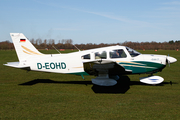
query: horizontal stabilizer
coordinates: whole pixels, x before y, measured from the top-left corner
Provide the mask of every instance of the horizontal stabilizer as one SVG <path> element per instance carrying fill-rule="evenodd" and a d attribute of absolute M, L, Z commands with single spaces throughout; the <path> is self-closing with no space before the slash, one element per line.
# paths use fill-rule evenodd
<path fill-rule="evenodd" d="M 20 62 L 7 62 L 9 63 L 3 65 L 16 68 L 18 68 L 30 70 L 30 66 L 21 64 Z"/>

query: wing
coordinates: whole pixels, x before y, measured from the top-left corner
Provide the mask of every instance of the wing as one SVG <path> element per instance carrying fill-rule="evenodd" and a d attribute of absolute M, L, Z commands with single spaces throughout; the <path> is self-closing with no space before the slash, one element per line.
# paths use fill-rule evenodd
<path fill-rule="evenodd" d="M 91 75 L 93 75 L 98 76 L 94 79 L 92 79 L 92 83 L 97 85 L 104 86 L 112 86 L 118 83 L 117 82 L 117 81 L 111 78 L 108 77 L 111 76 L 120 75 L 129 74 L 133 72 L 130 70 L 125 69 L 125 68 L 117 63 L 117 62 L 109 60 L 98 60 L 96 61 L 91 61 L 85 62 L 83 63 L 84 67 L 84 71 Z"/>
<path fill-rule="evenodd" d="M 85 72 L 89 73 L 87 74 L 98 76 L 99 73 L 103 73 L 107 74 L 111 76 L 112 75 L 120 75 L 131 74 L 132 72 L 132 70 L 125 69 L 125 68 L 116 62 L 115 61 L 107 60 L 96 60 L 98 61 L 93 61 L 85 62 L 83 63 Z"/>

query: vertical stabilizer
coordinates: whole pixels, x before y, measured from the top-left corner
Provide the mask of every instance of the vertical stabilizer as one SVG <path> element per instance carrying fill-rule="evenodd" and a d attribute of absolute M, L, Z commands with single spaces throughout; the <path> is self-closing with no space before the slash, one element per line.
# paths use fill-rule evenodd
<path fill-rule="evenodd" d="M 44 55 L 38 51 L 25 36 L 21 33 L 10 33 L 10 35 L 12 39 L 17 55 L 20 62 L 25 60 L 29 57 L 39 55 Z"/>

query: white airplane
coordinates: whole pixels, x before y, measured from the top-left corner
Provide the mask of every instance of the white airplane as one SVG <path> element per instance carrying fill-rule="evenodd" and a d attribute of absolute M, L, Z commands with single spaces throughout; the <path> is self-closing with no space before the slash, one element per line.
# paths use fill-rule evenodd
<path fill-rule="evenodd" d="M 70 53 L 64 54 L 44 54 L 38 51 L 22 33 L 10 33 L 19 61 L 20 62 L 9 62 L 3 65 L 12 67 L 35 71 L 48 72 L 57 73 L 70 74 L 81 75 L 84 79 L 83 75 L 93 75 L 98 77 L 92 79 L 92 83 L 97 85 L 104 86 L 112 86 L 116 84 L 118 79 L 120 75 L 141 74 L 151 74 L 161 71 L 165 68 L 167 64 L 173 63 L 178 60 L 170 56 L 162 55 L 142 54 L 128 47 L 124 46 L 113 46 L 87 50 Z M 157 76 L 151 76 L 144 78 L 140 78 L 140 82 L 148 84 L 158 84 L 164 81 L 163 77 Z"/>

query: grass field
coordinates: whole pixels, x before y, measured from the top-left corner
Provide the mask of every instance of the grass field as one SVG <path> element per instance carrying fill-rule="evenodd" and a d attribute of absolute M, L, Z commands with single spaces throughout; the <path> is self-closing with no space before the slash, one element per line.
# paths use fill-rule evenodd
<path fill-rule="evenodd" d="M 129 119 L 146 119 L 152 120 L 156 119 L 160 120 L 169 119 L 176 120 L 180 119 L 180 61 L 178 61 L 170 66 L 167 66 L 163 71 L 156 74 L 164 78 L 166 80 L 161 84 L 156 86 L 146 85 L 139 82 L 139 77 L 147 76 L 146 74 L 142 75 L 134 75 L 124 76 L 122 81 L 119 81 L 117 86 L 111 87 L 100 87 L 96 86 L 91 83 L 91 78 L 95 78 L 92 76 L 86 76 L 84 81 L 81 76 L 62 74 L 35 72 L 31 71 L 29 72 L 19 69 L 2 66 L 7 62 L 18 61 L 15 51 L 0 51 L 0 119 L 15 119 L 19 120 L 24 119 L 38 119 L 42 120 L 47 119 L 61 119 L 86 120 L 97 119 L 102 120 L 106 119 L 109 120 L 113 119 L 117 120 L 122 119 L 126 120 Z M 160 50 L 156 52 L 150 50 L 148 51 L 138 51 L 142 53 L 148 53 L 170 55 L 180 60 L 180 56 L 180 52 L 169 50 Z M 58 53 L 51 49 L 50 51 L 40 51 L 44 53 Z M 70 52 L 69 50 L 64 52 Z M 172 80 L 172 86 L 170 83 Z"/>

